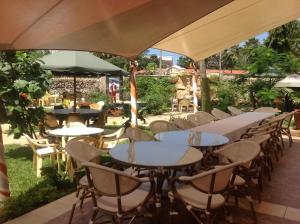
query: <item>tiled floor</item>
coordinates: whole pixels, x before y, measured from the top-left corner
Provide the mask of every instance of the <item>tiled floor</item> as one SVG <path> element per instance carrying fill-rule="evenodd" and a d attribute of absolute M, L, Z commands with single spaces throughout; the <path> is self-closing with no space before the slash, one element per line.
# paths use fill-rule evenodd
<path fill-rule="evenodd" d="M 256 205 L 256 209 L 258 216 L 258 223 L 267 224 L 300 224 L 300 139 L 296 139 L 293 147 L 284 151 L 284 155 L 278 162 L 274 162 L 274 169 L 271 182 L 265 181 L 262 197 L 264 202 Z M 69 215 L 69 211 L 74 200 L 74 195 L 72 194 L 47 205 L 9 222 L 6 224 L 35 224 L 44 223 L 53 224 L 57 223 L 62 224 L 67 223 Z M 248 204 L 242 201 L 239 206 L 247 209 L 237 209 L 233 207 L 230 208 L 232 214 L 234 214 L 234 223 L 243 224 L 250 224 L 254 222 L 251 215 L 247 210 Z M 91 202 L 89 201 L 85 203 L 84 207 L 81 211 L 77 210 L 74 217 L 73 222 L 75 224 L 81 224 L 88 223 L 91 213 Z M 174 217 L 171 223 L 177 224 L 182 223 L 191 224 L 195 223 L 193 219 L 185 210 L 181 205 L 177 205 L 181 215 L 180 217 Z M 166 215 L 168 206 L 166 204 L 162 213 L 162 219 L 161 223 L 168 223 L 169 220 Z M 140 219 L 135 223 L 152 223 L 145 219 Z"/>

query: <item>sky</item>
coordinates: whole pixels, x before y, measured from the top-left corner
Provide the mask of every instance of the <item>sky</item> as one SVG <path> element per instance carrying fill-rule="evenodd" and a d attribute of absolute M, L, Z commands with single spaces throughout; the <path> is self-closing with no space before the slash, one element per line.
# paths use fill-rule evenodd
<path fill-rule="evenodd" d="M 172 56 L 173 58 L 173 64 L 176 64 L 178 59 L 181 55 L 174 53 L 166 51 L 163 51 L 162 54 L 162 56 Z M 268 34 L 268 32 L 265 32 L 261 34 L 256 36 L 257 40 L 258 38 L 260 42 L 264 42 L 262 41 L 267 38 Z M 148 49 L 149 51 L 148 55 L 155 54 L 159 56 L 160 56 L 160 51 L 156 49 L 152 48 Z M 241 44 L 244 42 L 239 43 Z"/>

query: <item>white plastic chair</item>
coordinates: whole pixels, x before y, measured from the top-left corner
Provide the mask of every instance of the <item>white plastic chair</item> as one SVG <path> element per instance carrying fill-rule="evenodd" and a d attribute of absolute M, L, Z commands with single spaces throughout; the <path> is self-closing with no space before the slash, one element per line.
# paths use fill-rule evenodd
<path fill-rule="evenodd" d="M 49 144 L 48 140 L 46 139 L 33 139 L 29 136 L 25 134 L 22 135 L 27 139 L 27 140 L 33 152 L 33 168 L 35 169 L 37 177 L 41 177 L 41 171 L 43 160 L 45 157 L 49 156 L 51 160 L 53 166 L 56 162 L 58 167 L 58 171 L 60 171 L 60 165 L 59 156 L 60 152 L 57 149 L 55 144 Z"/>

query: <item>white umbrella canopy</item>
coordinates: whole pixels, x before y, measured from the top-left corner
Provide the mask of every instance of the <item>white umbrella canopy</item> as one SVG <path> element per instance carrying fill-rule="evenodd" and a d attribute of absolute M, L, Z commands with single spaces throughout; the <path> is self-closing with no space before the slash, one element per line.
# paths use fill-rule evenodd
<path fill-rule="evenodd" d="M 283 87 L 296 88 L 300 88 L 300 74 L 294 74 L 290 75 L 276 83 L 275 87 Z"/>

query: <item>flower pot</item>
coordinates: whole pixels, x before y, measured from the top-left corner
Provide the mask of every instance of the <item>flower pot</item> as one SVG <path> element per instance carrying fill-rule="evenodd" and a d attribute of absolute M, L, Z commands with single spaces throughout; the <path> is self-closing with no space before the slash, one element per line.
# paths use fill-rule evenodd
<path fill-rule="evenodd" d="M 296 128 L 294 129 L 299 130 L 300 130 L 300 109 L 295 109 L 294 117 L 295 123 Z"/>

